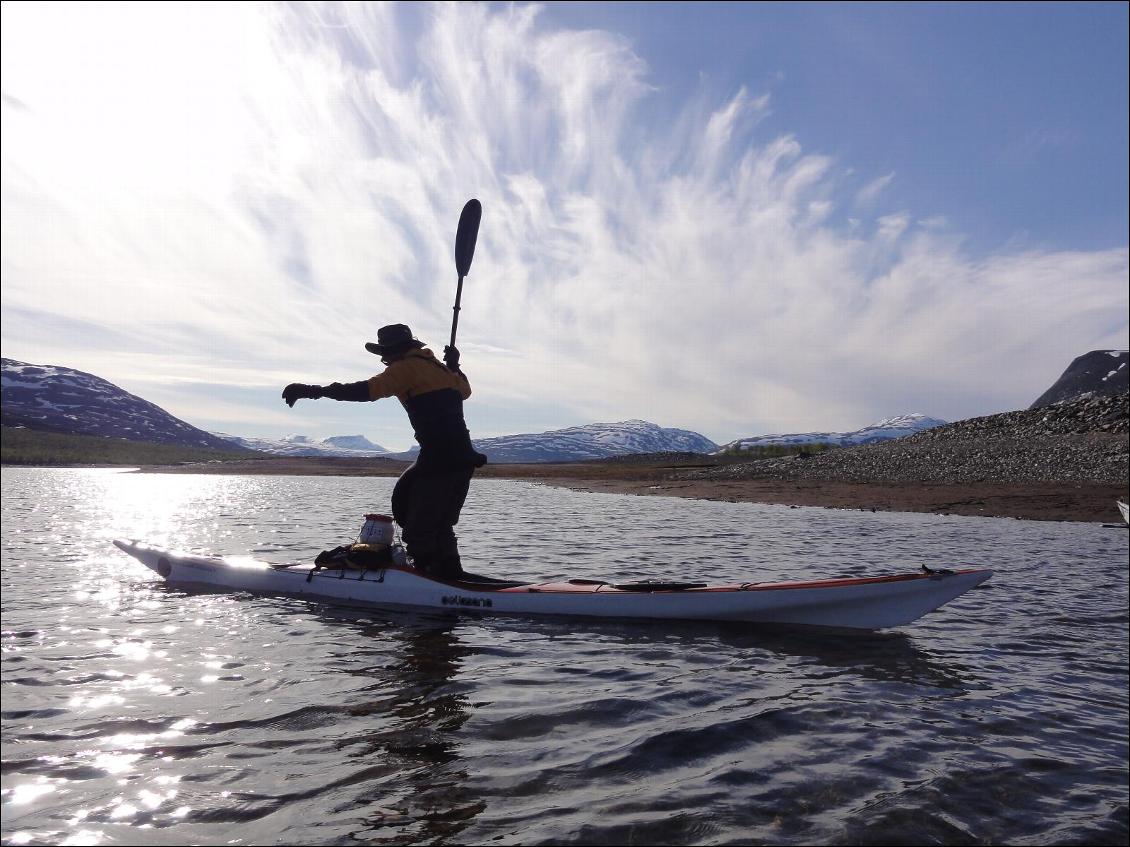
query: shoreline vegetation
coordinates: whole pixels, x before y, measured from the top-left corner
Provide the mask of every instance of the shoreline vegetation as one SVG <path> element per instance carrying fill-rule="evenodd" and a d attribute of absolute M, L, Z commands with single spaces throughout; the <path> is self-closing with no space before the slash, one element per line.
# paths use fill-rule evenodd
<path fill-rule="evenodd" d="M 0 463 L 6 466 L 67 467 L 127 466 L 236 461 L 258 456 L 267 459 L 271 457 L 241 449 L 225 450 L 136 441 L 113 437 L 55 432 L 18 427 L 4 426 L 0 438 Z"/>
<path fill-rule="evenodd" d="M 748 503 L 867 510 L 871 512 L 907 512 L 1062 521 L 1116 523 L 1121 519 L 1113 501 L 1127 495 L 1127 481 L 1076 479 L 946 479 L 944 474 L 932 474 L 932 479 L 886 478 L 881 470 L 853 480 L 844 470 L 845 460 L 904 453 L 916 436 L 894 443 L 830 449 L 817 453 L 773 455 L 751 460 L 749 455 L 653 454 L 621 456 L 611 459 L 535 464 L 489 464 L 475 473 L 477 479 L 513 479 L 605 494 L 681 497 Z M 143 473 L 267 474 L 279 475 L 343 475 L 347 477 L 397 477 L 409 463 L 390 459 L 340 459 L 317 456 L 299 457 L 213 451 L 88 436 L 70 436 L 4 428 L 2 464 L 26 466 L 127 466 Z M 1088 435 L 1061 435 L 1060 450 L 1081 445 L 1106 451 L 1121 444 L 1123 465 L 1127 436 L 1114 434 Z M 1040 444 L 1040 452 L 1054 451 L 1058 445 Z M 989 444 L 989 452 L 1007 451 L 1007 447 Z M 937 456 L 930 463 L 937 470 Z"/>

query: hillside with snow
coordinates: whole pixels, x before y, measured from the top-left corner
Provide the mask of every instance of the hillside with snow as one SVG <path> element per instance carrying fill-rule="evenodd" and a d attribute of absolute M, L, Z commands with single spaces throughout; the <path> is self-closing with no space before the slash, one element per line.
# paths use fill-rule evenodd
<path fill-rule="evenodd" d="M 59 433 L 100 436 L 154 443 L 228 450 L 237 450 L 238 446 L 184 422 L 152 403 L 129 393 L 100 377 L 65 367 L 30 364 L 3 357 L 0 361 L 0 385 L 2 389 L 2 426 Z"/>
<path fill-rule="evenodd" d="M 579 461 L 634 454 L 660 452 L 687 452 L 708 453 L 717 449 L 717 445 L 706 437 L 691 431 L 662 427 L 642 419 L 613 423 L 596 423 L 539 433 L 531 433 L 494 437 L 474 440 L 475 448 L 486 455 L 492 464 L 535 463 Z M 413 460 L 417 453 L 417 448 L 393 457 Z"/>
<path fill-rule="evenodd" d="M 765 435 L 739 439 L 723 446 L 718 452 L 774 445 L 801 445 L 821 443 L 841 447 L 875 443 L 897 439 L 946 424 L 948 422 L 916 413 L 911 413 L 887 419 L 853 432 L 815 432 Z"/>
<path fill-rule="evenodd" d="M 309 456 L 348 458 L 389 457 L 391 453 L 387 449 L 370 441 L 362 435 L 336 436 L 323 439 L 316 439 L 303 435 L 292 435 L 279 439 L 271 439 L 235 436 L 218 432 L 212 434 L 227 440 L 240 447 L 274 455 L 298 457 Z"/>

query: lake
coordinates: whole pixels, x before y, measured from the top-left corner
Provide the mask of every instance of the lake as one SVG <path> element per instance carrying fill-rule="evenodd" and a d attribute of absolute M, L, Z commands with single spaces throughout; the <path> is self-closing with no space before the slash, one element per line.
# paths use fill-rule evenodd
<path fill-rule="evenodd" d="M 300 561 L 355 537 L 366 512 L 387 510 L 394 479 L 136 474 L 121 471 L 5 468 L 2 472 L 3 732 L 2 838 L 4 844 L 1126 844 L 1128 839 L 1128 532 L 1098 525 L 832 510 L 583 493 L 507 480 L 476 480 L 458 529 L 467 569 L 496 576 L 544 581 L 558 578 L 772 580 L 898 573 L 929 566 L 987 566 L 997 570 L 991 581 L 908 627 L 869 636 L 690 623 L 620 624 L 583 619 L 459 617 L 391 610 L 358 612 L 299 600 L 176 590 L 110 545 L 116 536 L 205 553 L 249 553 L 274 562 Z"/>

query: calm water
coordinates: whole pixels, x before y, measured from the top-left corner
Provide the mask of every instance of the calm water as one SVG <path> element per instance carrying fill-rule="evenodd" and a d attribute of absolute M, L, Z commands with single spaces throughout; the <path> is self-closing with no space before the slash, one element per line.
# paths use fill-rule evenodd
<path fill-rule="evenodd" d="M 253 553 L 271 561 L 304 560 L 355 535 L 365 511 L 386 510 L 393 480 L 143 475 L 113 471 L 3 469 L 3 842 L 10 844 L 751 844 L 1127 844 L 1128 533 L 1095 525 L 870 513 L 585 494 L 503 480 L 475 482 L 459 531 L 470 569 L 537 580 L 559 577 L 776 579 L 896 572 L 919 565 L 983 564 L 998 569 L 991 582 L 897 633 L 850 637 L 759 631 L 712 624 L 619 625 L 579 620 L 452 618 L 399 612 L 361 613 L 293 600 L 175 591 L 109 544 L 122 535 L 204 552 Z"/>

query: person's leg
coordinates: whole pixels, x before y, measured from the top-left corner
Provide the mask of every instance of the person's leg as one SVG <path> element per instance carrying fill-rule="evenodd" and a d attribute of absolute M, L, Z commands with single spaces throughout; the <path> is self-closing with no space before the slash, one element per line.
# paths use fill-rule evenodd
<path fill-rule="evenodd" d="M 437 528 L 436 566 L 439 572 L 450 578 L 461 578 L 464 573 L 462 568 L 457 539 L 452 527 L 458 523 L 462 507 L 468 494 L 470 481 L 473 475 L 474 468 L 452 472 L 449 476 L 446 497 L 446 505 L 442 518 L 442 523 Z"/>
<path fill-rule="evenodd" d="M 403 529 L 402 536 L 408 552 L 418 569 L 436 576 L 444 576 L 438 565 L 438 553 L 440 545 L 440 532 L 444 525 L 444 508 L 446 504 L 448 486 L 445 474 L 415 473 L 402 501 L 404 519 L 401 523 Z"/>
<path fill-rule="evenodd" d="M 429 498 L 427 477 L 414 462 L 404 471 L 395 484 L 392 496 L 392 505 L 393 517 L 402 530 L 402 539 L 417 569 L 424 572 L 432 571 L 435 544 L 430 542 L 426 516 L 423 512 L 423 507 Z"/>
<path fill-rule="evenodd" d="M 395 484 L 391 499 L 391 506 L 394 520 L 401 526 L 402 531 L 406 532 L 410 518 L 411 506 L 411 490 L 415 481 L 419 476 L 419 469 L 414 462 L 401 475 Z"/>
<path fill-rule="evenodd" d="M 457 543 L 452 527 L 457 522 L 468 492 L 472 469 L 449 472 L 415 474 L 405 498 L 406 512 L 403 526 L 403 537 L 409 553 L 419 568 L 441 578 L 457 579 L 463 576 Z"/>

